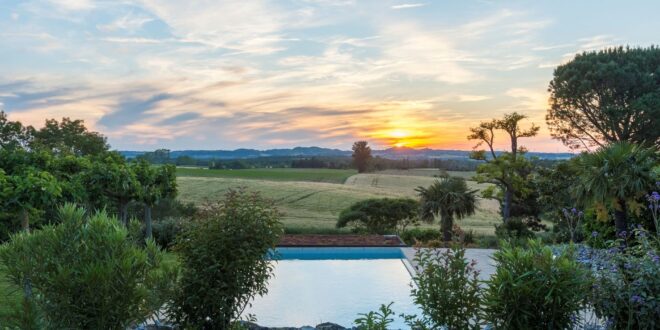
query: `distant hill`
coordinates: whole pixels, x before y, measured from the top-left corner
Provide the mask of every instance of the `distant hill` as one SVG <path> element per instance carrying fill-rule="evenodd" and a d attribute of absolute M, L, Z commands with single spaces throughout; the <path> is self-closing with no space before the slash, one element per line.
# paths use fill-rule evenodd
<path fill-rule="evenodd" d="M 297 147 L 288 149 L 271 149 L 265 150 L 247 149 L 225 150 L 178 150 L 170 151 L 170 158 L 177 158 L 181 156 L 188 156 L 197 159 L 245 159 L 266 157 L 349 157 L 352 152 L 344 150 L 317 147 Z M 446 159 L 468 159 L 470 151 L 460 150 L 439 150 L 426 148 L 416 149 L 404 147 L 398 148 L 390 148 L 382 150 L 373 150 L 372 155 L 390 159 L 423 159 L 427 158 Z M 543 159 L 567 159 L 575 156 L 570 153 L 556 153 L 528 152 L 528 156 Z M 133 158 L 145 153 L 144 151 L 120 151 L 121 154 L 128 158 Z"/>

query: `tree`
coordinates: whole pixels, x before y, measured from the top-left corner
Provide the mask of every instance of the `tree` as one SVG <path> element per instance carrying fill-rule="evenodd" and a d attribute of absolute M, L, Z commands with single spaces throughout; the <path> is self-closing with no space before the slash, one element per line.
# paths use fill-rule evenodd
<path fill-rule="evenodd" d="M 454 217 L 461 219 L 467 216 L 474 214 L 476 210 L 476 195 L 477 190 L 469 190 L 464 178 L 454 177 L 450 177 L 434 182 L 429 188 L 419 187 L 416 190 L 420 197 L 420 218 L 425 221 L 429 222 L 433 222 L 435 218 L 440 217 L 441 221 L 441 229 L 443 233 L 443 241 L 450 241 L 452 238 L 452 229 Z"/>
<path fill-rule="evenodd" d="M 613 209 L 617 236 L 623 235 L 628 229 L 628 212 L 639 211 L 630 208 L 640 208 L 644 205 L 635 202 L 650 190 L 656 182 L 653 171 L 658 161 L 658 152 L 656 148 L 647 148 L 626 142 L 616 142 L 593 153 L 586 153 L 580 156 L 577 162 L 579 184 L 575 185 L 575 194 L 581 203 L 595 205 L 599 219 L 603 220 L 607 219 L 609 209 Z"/>
<path fill-rule="evenodd" d="M 5 112 L 0 111 L 0 149 L 16 149 L 14 148 L 25 147 L 29 143 L 30 137 L 28 128 L 24 127 L 20 122 L 9 121 Z"/>
<path fill-rule="evenodd" d="M 382 234 L 390 233 L 393 231 L 402 232 L 407 226 L 416 222 L 417 218 L 418 202 L 409 198 L 381 198 L 379 199 L 369 199 L 357 202 L 341 212 L 336 225 L 337 228 L 343 228 L 350 225 L 354 227 L 357 231 L 363 230 L 371 233 Z"/>
<path fill-rule="evenodd" d="M 29 168 L 24 171 L 11 175 L 6 178 L 6 189 L 10 191 L 8 199 L 4 203 L 6 208 L 13 214 L 20 218 L 21 227 L 24 231 L 29 233 L 30 229 L 30 216 L 40 216 L 45 208 L 49 207 L 61 194 L 61 187 L 53 175 L 48 172 L 33 168 Z"/>
<path fill-rule="evenodd" d="M 93 161 L 89 170 L 85 172 L 85 182 L 88 188 L 91 192 L 90 204 L 96 208 L 100 208 L 111 203 L 117 206 L 120 221 L 126 226 L 128 223 L 128 207 L 130 202 L 138 199 L 139 187 L 139 183 L 133 167 L 129 166 L 120 155 L 111 153 L 102 158 L 97 158 Z"/>
<path fill-rule="evenodd" d="M 168 307 L 173 320 L 185 329 L 231 329 L 231 325 L 241 316 L 248 303 L 257 295 L 264 295 L 268 292 L 267 282 L 272 274 L 273 266 L 272 261 L 265 257 L 277 244 L 283 231 L 283 227 L 279 221 L 280 215 L 271 201 L 266 200 L 257 193 L 249 193 L 243 190 L 230 190 L 220 202 L 207 206 L 194 221 L 188 223 L 181 234 L 175 249 L 180 257 L 183 268 L 178 288 L 172 303 Z"/>
<path fill-rule="evenodd" d="M 653 46 L 649 48 L 611 48 L 595 52 L 586 52 L 579 54 L 571 61 L 558 67 L 549 86 L 550 98 L 550 106 L 546 118 L 552 136 L 572 148 L 603 147 L 609 143 L 624 141 L 660 145 L 660 78 L 660 48 Z"/>
<path fill-rule="evenodd" d="M 34 137 L 30 144 L 32 148 L 49 150 L 56 154 L 71 154 L 79 156 L 94 155 L 99 155 L 108 151 L 109 147 L 104 136 L 97 132 L 90 132 L 84 125 L 84 121 L 80 120 L 72 120 L 68 118 L 63 118 L 61 123 L 54 119 L 50 119 L 46 120 L 45 126 L 38 130 L 32 128 L 32 134 Z"/>
<path fill-rule="evenodd" d="M 167 198 L 173 198 L 176 194 L 176 168 L 172 165 L 165 165 L 157 167 L 153 166 L 145 160 L 139 160 L 132 168 L 138 183 L 138 200 L 144 204 L 144 218 L 147 238 L 152 238 L 152 208 L 160 201 Z"/>
<path fill-rule="evenodd" d="M 520 121 L 528 117 L 524 115 L 514 112 L 506 115 L 501 119 L 483 122 L 478 126 L 471 129 L 472 133 L 468 137 L 469 140 L 477 140 L 478 142 L 475 149 L 485 143 L 488 147 L 490 152 L 490 159 L 487 158 L 484 150 L 474 152 L 471 156 L 474 159 L 486 161 L 486 163 L 479 166 L 478 170 L 481 174 L 480 181 L 496 184 L 501 190 L 503 194 L 501 201 L 503 218 L 505 222 L 509 219 L 514 197 L 517 192 L 516 182 L 520 182 L 521 178 L 520 171 L 528 167 L 529 162 L 524 159 L 521 159 L 517 156 L 526 152 L 525 148 L 519 145 L 518 138 L 532 137 L 538 134 L 539 127 L 533 124 L 529 129 L 525 130 L 520 127 Z M 495 130 L 503 130 L 509 137 L 511 150 L 498 156 L 494 149 L 495 135 Z"/>
<path fill-rule="evenodd" d="M 47 226 L 30 234 L 24 233 L 13 236 L 11 241 L 0 246 L 0 261 L 7 272 L 7 279 L 21 287 L 27 278 L 39 294 L 27 299 L 35 302 L 41 312 L 47 329 L 124 329 L 151 316 L 161 308 L 165 300 L 161 290 L 176 277 L 176 268 L 163 261 L 163 254 L 153 241 L 148 241 L 145 247 L 140 247 L 128 239 L 128 230 L 103 211 L 89 216 L 83 209 L 67 204 L 59 209 L 58 218 L 60 224 Z"/>
<path fill-rule="evenodd" d="M 372 158 L 371 149 L 366 141 L 358 141 L 354 143 L 352 148 L 353 152 L 352 156 L 353 160 L 353 164 L 358 171 L 358 173 L 363 173 L 367 171 L 369 163 Z"/>

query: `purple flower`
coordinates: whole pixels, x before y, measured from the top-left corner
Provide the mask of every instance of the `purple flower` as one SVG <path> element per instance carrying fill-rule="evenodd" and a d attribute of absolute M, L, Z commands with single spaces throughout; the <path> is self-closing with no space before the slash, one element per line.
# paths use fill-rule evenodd
<path fill-rule="evenodd" d="M 576 208 L 572 208 L 571 211 L 574 215 L 575 214 L 577 213 L 577 209 Z"/>
<path fill-rule="evenodd" d="M 594 238 L 598 237 L 599 233 L 597 231 L 593 231 L 591 234 L 592 237 Z"/>
<path fill-rule="evenodd" d="M 644 299 L 641 297 L 637 295 L 633 295 L 630 300 L 632 303 L 637 304 L 642 304 L 644 303 Z"/>
<path fill-rule="evenodd" d="M 619 238 L 624 238 L 624 239 L 628 236 L 627 231 L 623 230 L 625 231 L 622 231 L 618 234 Z"/>

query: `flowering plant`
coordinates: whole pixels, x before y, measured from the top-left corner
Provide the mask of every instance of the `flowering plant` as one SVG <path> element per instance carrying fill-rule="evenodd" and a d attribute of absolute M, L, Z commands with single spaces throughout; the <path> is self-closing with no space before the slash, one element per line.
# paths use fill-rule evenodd
<path fill-rule="evenodd" d="M 652 193 L 646 196 L 646 198 L 649 204 L 648 207 L 649 208 L 654 221 L 654 224 L 656 229 L 656 233 L 660 236 L 660 195 L 657 191 L 653 191 Z M 656 187 L 660 189 L 660 182 L 656 182 Z"/>
<path fill-rule="evenodd" d="M 658 237 L 649 236 L 641 227 L 633 230 L 635 240 L 637 244 L 625 246 L 618 242 L 613 242 L 605 259 L 595 268 L 592 302 L 596 315 L 606 320 L 607 329 L 657 329 L 660 325 L 660 271 L 660 257 L 658 253 Z"/>

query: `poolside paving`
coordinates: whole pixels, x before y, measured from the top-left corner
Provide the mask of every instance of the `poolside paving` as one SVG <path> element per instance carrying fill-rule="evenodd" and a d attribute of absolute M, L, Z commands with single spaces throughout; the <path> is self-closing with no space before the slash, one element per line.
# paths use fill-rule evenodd
<path fill-rule="evenodd" d="M 403 247 L 405 245 L 398 236 L 392 235 L 305 235 L 295 234 L 297 235 L 284 235 L 278 246 L 281 247 Z"/>

